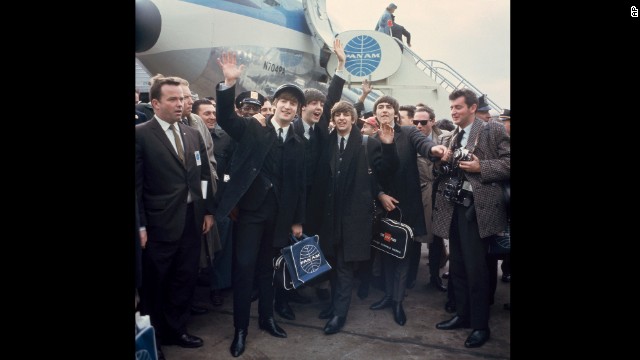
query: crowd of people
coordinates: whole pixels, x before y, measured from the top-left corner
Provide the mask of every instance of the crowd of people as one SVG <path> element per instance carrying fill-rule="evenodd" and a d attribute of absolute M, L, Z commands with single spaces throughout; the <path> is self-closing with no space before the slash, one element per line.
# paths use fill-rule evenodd
<path fill-rule="evenodd" d="M 433 326 L 443 330 L 470 328 L 464 347 L 479 347 L 490 339 L 489 312 L 495 290 L 498 258 L 487 255 L 489 237 L 508 231 L 509 216 L 500 184 L 510 180 L 510 112 L 507 108 L 498 122 L 489 117 L 485 98 L 468 89 L 455 89 L 449 96 L 452 120 L 437 119 L 433 110 L 426 104 L 400 104 L 401 100 L 387 95 L 378 97 L 371 112 L 364 112 L 364 100 L 373 87 L 365 79 L 361 98 L 355 103 L 341 100 L 346 56 L 338 38 L 333 43 L 338 65 L 326 94 L 314 88 L 302 89 L 294 84 L 281 84 L 271 96 L 252 90 L 238 92 L 236 88 L 244 69 L 233 51 L 223 53 L 217 62 L 225 78 L 215 86 L 215 96 L 195 100 L 186 79 L 158 74 L 152 78 L 148 103 L 140 103 L 136 90 L 136 244 L 140 246 L 140 272 L 135 280 L 141 314 L 149 315 L 156 332 L 158 358 L 164 358 L 161 346 L 173 344 L 187 348 L 203 347 L 203 340 L 187 331 L 190 316 L 209 311 L 192 304 L 199 275 L 205 274 L 213 307 L 224 304 L 223 289 L 233 289 L 233 340 L 228 350 L 236 358 L 246 350 L 252 300 L 258 300 L 258 327 L 275 337 L 286 338 L 288 333 L 277 322 L 273 312 L 286 319 L 296 319 L 289 301 L 306 302 L 295 290 L 285 290 L 272 284 L 273 261 L 292 236 L 319 234 L 321 250 L 333 268 L 328 277 L 314 284 L 319 297 L 328 303 L 317 316 L 328 321 L 322 331 L 328 335 L 339 333 L 346 323 L 353 290 L 366 299 L 371 278 L 378 275 L 384 296 L 371 304 L 373 312 L 390 308 L 395 322 L 403 327 L 408 317 L 402 304 L 406 292 L 415 287 L 423 242 L 428 248 L 430 286 L 447 294 L 446 310 L 455 315 Z M 372 248 L 374 208 L 389 212 L 401 207 L 402 222 L 410 226 L 414 234 L 403 259 Z M 390 3 L 375 29 L 392 35 L 396 5 Z M 510 260 L 508 256 L 502 262 L 503 281 L 510 281 Z M 440 271 L 449 260 L 448 287 L 443 283 Z"/>

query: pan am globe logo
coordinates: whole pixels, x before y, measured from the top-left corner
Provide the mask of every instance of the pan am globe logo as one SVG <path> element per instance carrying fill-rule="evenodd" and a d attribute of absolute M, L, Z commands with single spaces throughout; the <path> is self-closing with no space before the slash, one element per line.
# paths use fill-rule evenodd
<path fill-rule="evenodd" d="M 376 70 L 380 64 L 381 60 L 381 48 L 378 42 L 372 37 L 364 35 L 353 37 L 345 46 L 346 62 L 345 67 L 348 72 L 355 76 L 367 76 Z"/>
<path fill-rule="evenodd" d="M 300 251 L 300 265 L 304 271 L 308 273 L 312 273 L 318 270 L 321 264 L 321 258 L 320 253 L 316 246 L 312 245 L 304 245 Z"/>

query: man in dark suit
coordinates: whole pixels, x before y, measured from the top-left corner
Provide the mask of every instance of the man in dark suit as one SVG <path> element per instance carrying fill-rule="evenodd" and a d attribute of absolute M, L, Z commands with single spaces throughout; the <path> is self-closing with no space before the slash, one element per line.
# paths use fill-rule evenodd
<path fill-rule="evenodd" d="M 345 82 L 344 75 L 344 65 L 346 61 L 346 55 L 339 39 L 334 39 L 334 51 L 337 57 L 338 63 L 335 74 L 330 83 L 327 95 L 316 89 L 312 88 L 304 89 L 305 101 L 301 110 L 301 116 L 293 121 L 293 130 L 302 140 L 305 145 L 306 173 L 306 221 L 304 225 L 307 236 L 318 234 L 322 215 L 318 210 L 318 202 L 323 200 L 322 196 L 311 199 L 312 194 L 311 187 L 313 183 L 321 151 L 325 146 L 329 137 L 328 127 L 331 109 L 336 102 L 340 100 Z M 276 289 L 275 310 L 281 317 L 291 320 L 295 319 L 295 315 L 287 300 L 308 303 L 312 301 L 302 297 L 293 290 L 286 291 L 281 289 Z M 328 298 L 328 291 L 326 281 L 316 284 L 316 290 L 319 295 Z"/>
<path fill-rule="evenodd" d="M 275 114 L 266 119 L 266 127 L 253 118 L 239 117 L 234 110 L 235 85 L 245 65 L 238 66 L 235 52 L 223 53 L 218 62 L 226 80 L 216 86 L 218 124 L 238 143 L 231 162 L 230 179 L 216 210 L 216 216 L 225 217 L 237 204 L 239 209 L 237 242 L 235 242 L 233 282 L 234 298 L 234 338 L 230 348 L 232 356 L 237 357 L 244 353 L 250 315 L 251 293 L 256 267 L 259 275 L 259 327 L 276 337 L 286 338 L 286 332 L 276 324 L 273 315 L 274 288 L 272 284 L 273 268 L 272 261 L 281 248 L 288 245 L 290 234 L 297 237 L 302 236 L 302 224 L 305 220 L 305 179 L 304 146 L 301 139 L 292 130 L 291 123 L 305 100 L 302 90 L 293 84 L 281 85 L 274 93 Z"/>
<path fill-rule="evenodd" d="M 187 333 L 186 326 L 190 313 L 190 307 L 196 284 L 201 246 L 201 236 L 212 228 L 213 220 L 214 200 L 210 184 L 212 180 L 204 141 L 198 131 L 180 123 L 180 117 L 184 103 L 184 96 L 179 82 L 172 78 L 158 78 L 150 88 L 151 103 L 155 112 L 154 118 L 136 126 L 135 136 L 136 156 L 136 192 L 139 211 L 144 283 L 141 290 L 142 313 L 150 315 L 161 344 L 176 344 L 183 347 L 199 347 L 203 345 L 202 339 Z"/>
<path fill-rule="evenodd" d="M 421 198 L 420 183 L 417 161 L 417 153 L 435 160 L 443 155 L 447 148 L 442 145 L 437 145 L 413 126 L 401 126 L 393 122 L 399 113 L 399 104 L 395 98 L 386 95 L 378 98 L 374 104 L 374 111 L 381 124 L 386 124 L 394 127 L 394 140 L 398 154 L 398 167 L 385 190 L 385 194 L 378 195 L 384 209 L 389 212 L 395 209 L 398 203 L 402 214 L 402 222 L 412 227 L 414 237 L 427 237 L 423 206 Z M 401 259 L 381 251 L 381 257 L 384 270 L 385 282 L 385 293 L 384 297 L 370 306 L 371 310 L 379 310 L 392 306 L 395 322 L 402 326 L 406 323 L 406 316 L 402 304 L 406 287 L 408 270 L 413 248 L 408 246 L 405 258 Z"/>
<path fill-rule="evenodd" d="M 394 172 L 398 162 L 392 127 L 388 125 L 380 131 L 380 140 L 371 137 L 363 144 L 363 136 L 355 125 L 357 114 L 353 105 L 344 101 L 338 101 L 331 110 L 331 118 L 336 125 L 335 131 L 328 135 L 328 140 L 322 149 L 312 190 L 313 194 L 318 196 L 323 200 L 315 202 L 320 218 L 320 242 L 323 252 L 334 266 L 331 276 L 332 293 L 330 308 L 324 310 L 320 317 L 329 319 L 324 328 L 325 334 L 336 334 L 344 326 L 350 305 L 354 274 L 358 263 L 370 259 L 370 246 L 372 235 L 373 211 L 373 202 L 382 188 L 380 184 Z M 317 125 L 326 130 L 329 120 L 324 118 Z"/>
<path fill-rule="evenodd" d="M 505 202 L 499 182 L 510 179 L 510 139 L 503 125 L 493 121 L 485 122 L 475 116 L 478 105 L 477 95 L 469 89 L 459 89 L 449 95 L 452 119 L 457 126 L 452 133 L 450 140 L 445 140 L 445 144 L 450 148 L 440 162 L 448 165 L 453 169 L 448 176 L 439 183 L 433 215 L 434 234 L 450 241 L 450 274 L 453 282 L 457 313 L 451 320 L 438 323 L 436 327 L 442 330 L 461 328 L 473 328 L 464 345 L 470 348 L 482 346 L 490 337 L 489 320 L 489 304 L 490 298 L 489 274 L 486 261 L 488 249 L 487 237 L 503 231 L 507 225 L 507 219 Z M 460 157 L 452 158 L 454 154 L 458 155 L 462 153 L 461 148 L 469 152 L 471 160 L 467 161 Z M 461 184 L 460 188 L 454 184 Z"/>

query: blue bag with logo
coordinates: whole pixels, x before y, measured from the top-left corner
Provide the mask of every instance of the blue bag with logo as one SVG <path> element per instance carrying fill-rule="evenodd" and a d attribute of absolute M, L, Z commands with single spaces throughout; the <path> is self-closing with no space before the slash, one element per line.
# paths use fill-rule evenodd
<path fill-rule="evenodd" d="M 332 268 L 325 258 L 319 246 L 319 235 L 309 237 L 303 234 L 303 239 L 299 240 L 292 236 L 291 237 L 293 244 L 280 250 L 282 255 L 274 260 L 274 279 L 277 285 L 282 287 L 288 290 L 292 287 L 296 289 L 309 282 L 330 271 Z"/>

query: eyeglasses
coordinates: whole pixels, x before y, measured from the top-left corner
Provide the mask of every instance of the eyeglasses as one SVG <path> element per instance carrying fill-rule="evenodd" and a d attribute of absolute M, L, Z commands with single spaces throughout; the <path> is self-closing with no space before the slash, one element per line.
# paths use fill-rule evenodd
<path fill-rule="evenodd" d="M 420 124 L 420 125 L 424 126 L 428 125 L 426 124 L 432 120 L 413 120 L 413 124 L 416 125 Z"/>

